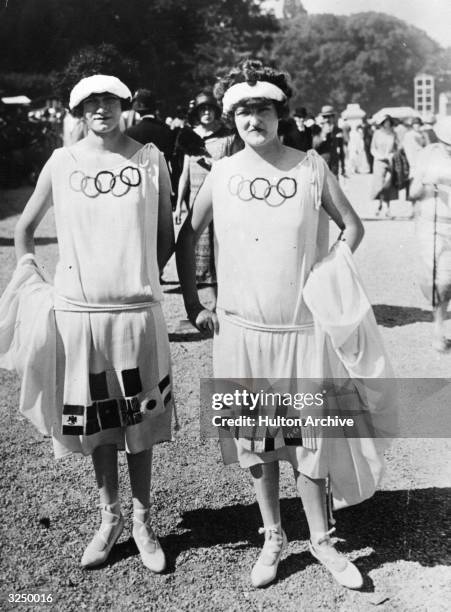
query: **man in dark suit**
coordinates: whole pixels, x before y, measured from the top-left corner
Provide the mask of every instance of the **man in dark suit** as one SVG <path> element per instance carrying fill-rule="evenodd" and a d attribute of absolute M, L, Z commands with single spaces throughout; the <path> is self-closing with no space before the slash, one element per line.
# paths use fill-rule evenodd
<path fill-rule="evenodd" d="M 150 90 L 144 89 L 138 89 L 133 97 L 133 109 L 140 114 L 141 120 L 135 125 L 127 129 L 124 133 L 142 144 L 153 143 L 164 155 L 170 172 L 172 187 L 172 192 L 171 199 L 173 210 L 175 205 L 177 185 L 175 183 L 172 168 L 172 159 L 174 154 L 175 142 L 174 132 L 165 124 L 156 117 L 156 106 L 154 98 Z M 163 276 L 163 270 L 160 270 L 160 283 L 164 283 Z"/>
<path fill-rule="evenodd" d="M 281 140 L 285 145 L 305 152 L 312 148 L 312 130 L 304 124 L 307 117 L 307 111 L 303 106 L 295 109 L 294 116 L 279 121 L 279 136 Z"/>
<path fill-rule="evenodd" d="M 157 118 L 155 112 L 156 110 L 154 98 L 150 90 L 144 89 L 138 89 L 133 98 L 133 109 L 139 113 L 141 117 L 141 121 L 135 125 L 127 129 L 125 133 L 132 138 L 143 144 L 152 143 L 164 154 L 170 168 L 174 147 L 174 133 L 170 128 Z"/>
<path fill-rule="evenodd" d="M 336 119 L 336 113 L 334 109 L 331 105 L 324 105 L 321 110 L 321 125 L 315 125 L 313 131 L 313 146 L 326 162 L 334 175 L 338 178 L 339 172 L 345 177 L 345 163 L 344 140 L 343 130 L 338 127 Z"/>

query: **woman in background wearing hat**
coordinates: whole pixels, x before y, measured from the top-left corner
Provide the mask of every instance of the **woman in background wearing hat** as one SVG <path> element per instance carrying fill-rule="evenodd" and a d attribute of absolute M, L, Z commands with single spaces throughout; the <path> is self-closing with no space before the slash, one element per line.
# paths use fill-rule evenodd
<path fill-rule="evenodd" d="M 391 218 L 390 205 L 390 201 L 398 198 L 398 191 L 392 181 L 391 163 L 393 156 L 398 146 L 396 135 L 394 129 L 394 121 L 389 115 L 385 115 L 378 123 L 378 129 L 374 132 L 371 144 L 371 153 L 374 159 L 373 166 L 373 180 L 371 192 L 371 198 L 380 200 L 376 211 L 376 215 L 380 214 L 383 208 L 383 204 L 386 203 L 386 216 Z"/>
<path fill-rule="evenodd" d="M 233 140 L 229 132 L 220 120 L 221 110 L 215 98 L 211 93 L 201 92 L 195 98 L 191 113 L 192 117 L 191 121 L 195 126 L 193 131 L 197 137 L 180 139 L 178 146 L 186 151 L 179 183 L 175 216 L 176 223 L 180 223 L 182 205 L 189 189 L 189 209 L 191 209 L 198 192 L 210 170 L 213 162 L 231 153 L 231 148 Z M 214 258 L 213 235 L 213 227 L 211 223 L 202 234 L 196 246 L 196 278 L 198 283 L 216 283 L 216 276 Z"/>
<path fill-rule="evenodd" d="M 410 190 L 410 198 L 417 200 L 417 208 L 416 231 L 422 262 L 420 277 L 420 285 L 426 298 L 431 301 L 433 308 L 434 327 L 432 344 L 435 349 L 441 352 L 450 348 L 450 342 L 445 336 L 445 323 L 448 306 L 451 296 L 451 118 L 447 117 L 437 121 L 434 130 L 439 142 L 428 145 L 417 154 L 415 170 Z"/>
<path fill-rule="evenodd" d="M 100 528 L 84 552 L 81 566 L 92 567 L 104 562 L 125 526 L 118 496 L 117 451 L 126 449 L 133 501 L 133 535 L 144 564 L 153 571 L 160 572 L 165 568 L 165 556 L 149 522 L 149 502 L 152 450 L 153 444 L 171 439 L 172 410 L 169 345 L 161 304 L 162 296 L 158 274 L 174 250 L 169 176 L 163 156 L 154 145 L 143 146 L 120 132 L 121 107 L 131 96 L 128 88 L 115 76 L 95 75 L 81 80 L 71 91 L 70 110 L 86 122 L 89 135 L 72 146 L 55 150 L 43 169 L 33 193 L 16 227 L 15 240 L 18 265 L 34 259 L 34 232 L 50 205 L 54 206 L 59 255 L 54 284 L 54 314 L 56 326 L 56 417 L 52 429 L 55 457 L 60 458 L 74 452 L 92 456 L 99 491 L 102 520 Z"/>

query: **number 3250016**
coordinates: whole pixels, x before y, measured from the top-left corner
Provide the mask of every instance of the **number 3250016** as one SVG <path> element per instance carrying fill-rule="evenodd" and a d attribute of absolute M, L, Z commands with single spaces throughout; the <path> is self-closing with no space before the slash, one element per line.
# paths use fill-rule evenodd
<path fill-rule="evenodd" d="M 53 602 L 53 598 L 52 594 L 39 593 L 31 594 L 18 593 L 8 594 L 8 601 L 12 603 L 49 603 Z"/>

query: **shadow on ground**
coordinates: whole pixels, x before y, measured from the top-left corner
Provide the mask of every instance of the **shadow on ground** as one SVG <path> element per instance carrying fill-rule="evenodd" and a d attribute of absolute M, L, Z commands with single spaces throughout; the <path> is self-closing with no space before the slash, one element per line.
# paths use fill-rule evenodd
<path fill-rule="evenodd" d="M 360 218 L 362 222 L 391 222 L 400 222 L 411 221 L 414 219 L 408 215 L 394 215 L 391 217 L 387 217 L 383 216 L 377 217 L 372 216 L 370 217 L 361 216 Z"/>
<path fill-rule="evenodd" d="M 378 324 L 382 326 L 392 328 L 392 327 L 408 325 L 413 323 L 422 322 L 432 322 L 432 314 L 430 310 L 424 310 L 420 308 L 377 304 L 372 306 Z M 448 318 L 451 318 L 451 313 L 448 313 Z"/>
<path fill-rule="evenodd" d="M 182 294 L 182 291 L 178 281 L 171 282 L 163 281 L 162 286 L 163 284 L 163 289 L 164 293 L 171 294 Z M 198 290 L 210 288 L 216 287 L 210 283 L 197 283 Z M 166 288 L 167 285 L 176 285 L 170 288 Z"/>
<path fill-rule="evenodd" d="M 346 540 L 337 544 L 337 548 L 346 553 L 369 547 L 375 551 L 356 559 L 356 563 L 366 578 L 363 590 L 372 590 L 369 572 L 386 564 L 401 561 L 417 562 L 426 567 L 451 564 L 451 559 L 446 540 L 446 513 L 451 500 L 451 488 L 433 488 L 377 492 L 372 499 L 335 513 L 337 521 L 337 536 Z M 262 523 L 257 505 L 235 504 L 220 508 L 201 508 L 183 513 L 179 528 L 182 533 L 172 534 L 160 539 L 168 560 L 168 572 L 174 571 L 177 557 L 184 551 L 221 545 L 234 550 L 245 550 L 252 546 L 260 549 L 263 537 L 257 534 L 257 527 Z M 289 540 L 308 540 L 308 530 L 299 499 L 281 499 L 282 522 Z M 310 554 L 306 552 L 291 554 L 280 562 L 278 575 L 280 581 L 316 562 Z M 107 565 L 112 565 L 121 559 L 136 555 L 137 551 L 133 540 L 129 539 L 114 547 Z"/>
<path fill-rule="evenodd" d="M 57 244 L 57 237 L 38 237 L 33 239 L 36 246 L 43 246 L 51 244 Z M 0 237 L 0 247 L 14 247 L 14 239 L 10 238 Z"/>
<path fill-rule="evenodd" d="M 163 292 L 166 294 L 182 294 L 182 291 L 179 284 L 177 282 L 176 285 L 178 286 L 167 288 L 167 284 L 169 283 L 164 283 L 162 287 Z"/>
<path fill-rule="evenodd" d="M 175 332 L 171 332 L 168 334 L 169 338 L 169 342 L 199 342 L 207 339 L 212 337 L 212 334 L 201 334 L 203 333 L 192 331 L 194 332 L 183 333 Z"/>

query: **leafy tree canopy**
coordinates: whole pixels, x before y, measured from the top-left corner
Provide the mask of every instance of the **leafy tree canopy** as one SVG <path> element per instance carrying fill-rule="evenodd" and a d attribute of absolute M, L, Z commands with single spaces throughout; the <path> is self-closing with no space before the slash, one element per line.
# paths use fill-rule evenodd
<path fill-rule="evenodd" d="M 413 75 L 426 68 L 437 74 L 443 85 L 449 78 L 449 51 L 443 50 L 422 31 L 388 15 L 369 12 L 349 16 L 307 15 L 301 0 L 284 0 L 284 18 L 278 22 L 273 15 L 262 12 L 260 0 L 90 0 L 9 0 L 0 9 L 0 90 L 4 94 L 49 95 L 53 92 L 65 95 L 79 78 L 98 71 L 116 73 L 132 88 L 140 86 L 152 89 L 165 112 L 171 112 L 179 104 L 185 105 L 200 89 L 213 84 L 215 76 L 246 57 L 256 56 L 282 67 L 292 75 L 297 94 L 293 101 L 317 112 L 324 103 L 332 103 L 342 109 L 348 102 L 358 102 L 370 113 L 385 105 L 412 104 Z"/>
<path fill-rule="evenodd" d="M 211 84 L 217 71 L 236 63 L 241 57 L 268 52 L 278 24 L 274 16 L 261 13 L 259 0 L 130 0 L 10 0 L 0 11 L 0 73 L 59 73 L 62 88 L 67 90 L 82 76 L 100 69 L 118 68 L 124 76 L 129 76 L 127 83 L 134 87 L 138 85 L 151 88 L 166 108 L 172 108 L 188 99 L 207 83 Z"/>
<path fill-rule="evenodd" d="M 314 15 L 300 15 L 293 20 L 285 20 L 281 31 L 276 35 L 272 55 L 274 61 L 291 74 L 295 91 L 294 104 L 302 104 L 317 113 L 323 104 L 333 104 L 342 110 L 349 102 L 358 102 L 367 112 L 372 113 L 384 106 L 411 105 L 413 98 L 413 78 L 424 66 L 428 60 L 440 53 L 440 47 L 424 32 L 392 16 L 373 12 L 368 12 L 345 16 L 338 16 L 326 14 Z"/>

